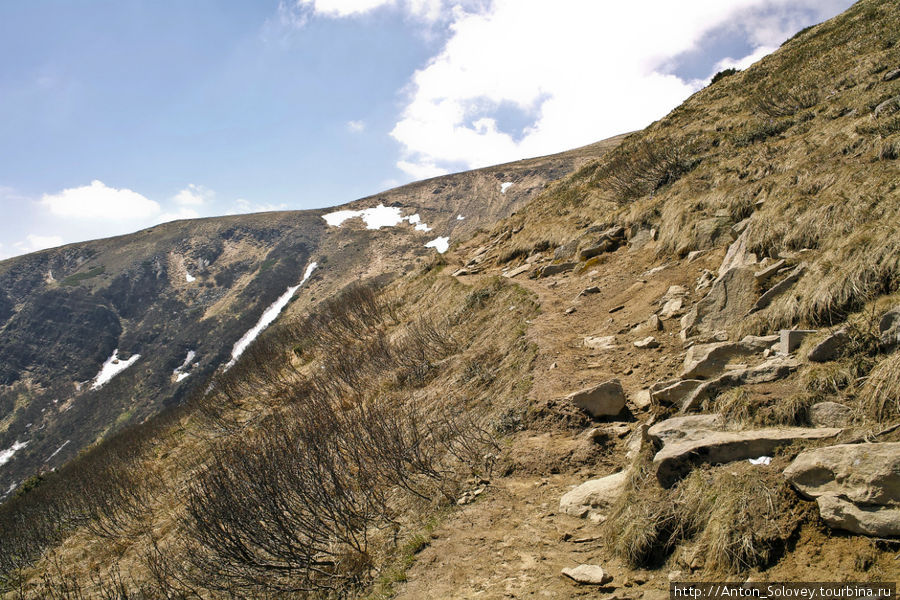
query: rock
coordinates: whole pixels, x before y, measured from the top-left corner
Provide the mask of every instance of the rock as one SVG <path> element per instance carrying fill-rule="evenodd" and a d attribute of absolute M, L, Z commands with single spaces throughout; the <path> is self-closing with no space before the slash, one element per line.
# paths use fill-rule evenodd
<path fill-rule="evenodd" d="M 883 315 L 879 322 L 880 342 L 883 351 L 890 351 L 900 346 L 900 305 L 887 312 Z"/>
<path fill-rule="evenodd" d="M 589 480 L 563 495 L 560 500 L 559 511 L 582 519 L 592 513 L 603 516 L 621 495 L 627 482 L 628 476 L 626 470 L 597 479 Z"/>
<path fill-rule="evenodd" d="M 682 314 L 684 309 L 684 302 L 683 298 L 673 298 L 664 305 L 659 314 L 659 317 L 664 320 Z"/>
<path fill-rule="evenodd" d="M 708 433 L 723 429 L 725 419 L 719 414 L 696 415 L 675 417 L 667 419 L 648 428 L 648 436 L 653 440 L 660 443 L 667 444 L 689 437 L 694 436 L 699 432 Z"/>
<path fill-rule="evenodd" d="M 615 341 L 615 336 L 588 336 L 584 338 L 584 345 L 589 348 L 599 350 L 611 350 L 617 348 Z"/>
<path fill-rule="evenodd" d="M 469 270 L 465 268 L 460 268 L 452 274 L 455 277 L 463 276 L 471 274 Z"/>
<path fill-rule="evenodd" d="M 778 352 L 783 355 L 790 354 L 800 346 L 805 338 L 810 335 L 816 333 L 816 330 L 781 330 L 780 335 L 780 339 L 778 347 Z"/>
<path fill-rule="evenodd" d="M 739 342 L 720 342 L 708 344 L 698 344 L 689 348 L 685 357 L 682 378 L 687 379 L 697 379 L 713 377 L 723 372 L 728 364 L 739 358 L 743 358 L 761 352 L 765 348 L 760 348 L 753 344 L 746 344 Z"/>
<path fill-rule="evenodd" d="M 663 487 L 668 488 L 687 474 L 698 464 L 719 464 L 771 455 L 775 449 L 799 440 L 826 439 L 837 435 L 843 430 L 835 428 L 793 428 L 772 428 L 732 432 L 725 431 L 713 432 L 698 431 L 679 440 L 666 443 L 653 459 L 657 479 Z"/>
<path fill-rule="evenodd" d="M 756 336 L 750 335 L 746 336 L 740 340 L 740 343 L 746 347 L 754 349 L 758 352 L 761 352 L 771 348 L 780 341 L 780 335 L 761 336 Z"/>
<path fill-rule="evenodd" d="M 646 323 L 647 329 L 654 331 L 662 331 L 663 329 L 662 324 L 657 314 L 653 314 Z"/>
<path fill-rule="evenodd" d="M 653 401 L 661 405 L 666 406 L 677 404 L 681 404 L 684 399 L 692 394 L 697 388 L 703 384 L 703 380 L 693 379 L 692 379 L 663 382 L 664 387 L 657 389 L 651 388 L 651 397 Z"/>
<path fill-rule="evenodd" d="M 577 309 L 575 308 L 577 307 L 569 307 L 563 312 L 568 315 L 575 313 Z"/>
<path fill-rule="evenodd" d="M 632 463 L 641 455 L 645 448 L 653 444 L 653 442 L 648 433 L 650 427 L 645 423 L 640 423 L 632 433 L 626 444 L 626 461 Z"/>
<path fill-rule="evenodd" d="M 740 236 L 749 225 L 752 217 L 747 217 L 732 226 L 731 230 L 735 239 Z"/>
<path fill-rule="evenodd" d="M 788 276 L 773 286 L 762 295 L 748 312 L 749 315 L 767 307 L 779 296 L 792 287 L 805 271 L 805 264 L 800 264 L 789 273 Z"/>
<path fill-rule="evenodd" d="M 688 253 L 685 260 L 686 264 L 690 264 L 707 252 L 703 250 L 695 250 Z"/>
<path fill-rule="evenodd" d="M 695 290 L 700 291 L 710 287 L 715 279 L 713 272 L 707 269 L 703 269 L 700 274 L 695 283 Z"/>
<path fill-rule="evenodd" d="M 562 569 L 562 574 L 568 577 L 578 583 L 590 585 L 603 585 L 612 581 L 613 577 L 607 573 L 598 565 L 593 565 L 583 564 L 576 567 Z"/>
<path fill-rule="evenodd" d="M 645 389 L 639 391 L 630 397 L 631 402 L 637 409 L 646 409 L 650 407 L 652 403 L 651 394 L 649 389 Z"/>
<path fill-rule="evenodd" d="M 810 350 L 807 356 L 808 360 L 815 362 L 826 362 L 831 361 L 839 357 L 843 352 L 850 340 L 847 330 L 842 328 L 827 337 Z"/>
<path fill-rule="evenodd" d="M 892 70 L 887 72 L 883 75 L 882 80 L 886 82 L 894 80 L 900 78 L 900 68 Z"/>
<path fill-rule="evenodd" d="M 568 395 L 564 398 L 586 411 L 593 417 L 614 416 L 620 413 L 624 407 L 625 403 L 624 391 L 618 379 L 614 379 L 592 387 L 581 390 Z"/>
<path fill-rule="evenodd" d="M 508 272 L 504 274 L 504 277 L 509 278 L 513 278 L 519 275 L 528 271 L 531 267 L 531 265 L 526 264 L 515 268 Z"/>
<path fill-rule="evenodd" d="M 681 321 L 682 329 L 686 331 L 688 337 L 726 328 L 741 320 L 754 305 L 758 296 L 758 288 L 753 269 L 742 267 L 728 270 L 725 274 L 714 280 L 707 295 L 696 303 Z"/>
<path fill-rule="evenodd" d="M 759 284 L 763 286 L 766 285 L 771 278 L 776 275 L 779 270 L 785 266 L 786 262 L 784 259 L 780 259 L 758 271 L 753 274 Z"/>
<path fill-rule="evenodd" d="M 743 366 L 729 371 L 712 380 L 703 382 L 680 401 L 680 409 L 682 413 L 697 409 L 701 404 L 703 400 L 710 399 L 731 388 L 743 385 L 764 383 L 778 380 L 787 377 L 801 365 L 800 361 L 788 357 L 778 356 L 767 360 L 758 366 L 752 367 Z"/>
<path fill-rule="evenodd" d="M 748 240 L 750 231 L 750 227 L 746 227 L 735 241 L 730 245 L 722 262 L 719 268 L 718 275 L 720 278 L 726 274 L 730 270 L 746 267 L 757 263 L 757 258 L 755 254 L 748 251 Z"/>
<path fill-rule="evenodd" d="M 843 427 L 850 423 L 851 415 L 851 409 L 844 405 L 835 402 L 827 401 L 814 404 L 809 410 L 809 418 L 811 423 L 817 427 Z"/>
<path fill-rule="evenodd" d="M 882 102 L 876 106 L 873 112 L 874 117 L 879 118 L 891 115 L 900 110 L 900 95 L 899 95 Z"/>
<path fill-rule="evenodd" d="M 595 294 L 600 293 L 601 289 L 599 287 L 595 286 L 591 286 L 591 287 L 586 288 L 579 293 L 579 296 L 583 296 Z"/>
<path fill-rule="evenodd" d="M 553 259 L 556 260 L 563 260 L 569 258 L 576 252 L 578 245 L 577 240 L 570 240 L 570 241 L 558 247 L 554 250 Z"/>
<path fill-rule="evenodd" d="M 641 349 L 650 349 L 659 347 L 659 342 L 653 336 L 649 336 L 643 339 L 633 342 L 634 346 Z"/>
<path fill-rule="evenodd" d="M 842 444 L 801 452 L 784 473 L 785 478 L 804 496 L 816 499 L 822 517 L 830 526 L 862 534 L 882 537 L 900 535 L 900 442 L 886 443 Z"/>
<path fill-rule="evenodd" d="M 546 265 L 538 270 L 539 277 L 546 277 L 563 273 L 572 270 L 576 265 L 576 263 L 570 262 L 565 263 Z"/>
<path fill-rule="evenodd" d="M 641 249 L 653 240 L 650 230 L 645 229 L 641 229 L 634 234 L 629 240 L 629 252 L 634 252 Z"/>
<path fill-rule="evenodd" d="M 619 305 L 609 309 L 608 313 L 612 314 L 621 310 L 626 306 L 623 305 Z"/>

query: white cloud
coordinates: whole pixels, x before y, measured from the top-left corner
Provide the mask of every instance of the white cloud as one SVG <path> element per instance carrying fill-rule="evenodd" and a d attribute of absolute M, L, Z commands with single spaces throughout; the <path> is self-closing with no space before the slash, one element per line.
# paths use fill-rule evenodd
<path fill-rule="evenodd" d="M 339 17 L 346 17 L 366 13 L 383 6 L 395 4 L 393 0 L 299 0 L 298 5 L 304 5 L 311 6 L 315 12 L 326 16 Z"/>
<path fill-rule="evenodd" d="M 287 205 L 283 203 L 279 204 L 265 203 L 258 203 L 249 201 L 245 199 L 237 199 L 231 208 L 224 214 L 228 215 L 243 214 L 263 212 L 278 211 L 287 210 Z"/>
<path fill-rule="evenodd" d="M 202 205 L 214 198 L 215 194 L 213 191 L 200 185 L 189 184 L 186 188 L 178 192 L 173 199 L 178 204 L 183 206 L 187 205 L 194 206 Z"/>
<path fill-rule="evenodd" d="M 60 246 L 64 244 L 64 239 L 60 236 L 54 235 L 42 236 L 42 235 L 28 234 L 25 241 L 15 243 L 14 245 L 19 253 L 27 253 L 34 252 L 45 249 Z"/>
<path fill-rule="evenodd" d="M 591 0 L 496 0 L 478 10 L 452 10 L 451 34 L 441 52 L 411 78 L 406 106 L 391 134 L 404 148 L 398 168 L 415 178 L 437 175 L 454 168 L 472 168 L 568 149 L 642 127 L 663 116 L 706 82 L 688 81 L 671 74 L 672 58 L 699 48 L 710 32 L 726 30 L 751 43 L 755 50 L 746 58 L 730 61 L 737 65 L 748 65 L 774 49 L 785 37 L 805 24 L 831 16 L 850 4 L 849 0 L 696 0 L 689 2 L 650 0 L 616 3 Z M 513 129 L 500 126 L 504 109 L 522 114 L 526 126 Z"/>
<path fill-rule="evenodd" d="M 346 125 L 349 132 L 356 133 L 360 133 L 364 131 L 366 127 L 365 121 L 360 120 L 349 120 Z"/>
<path fill-rule="evenodd" d="M 154 219 L 154 223 L 163 223 L 178 220 L 199 218 L 201 216 L 196 209 L 181 207 L 176 210 L 163 213 Z"/>
<path fill-rule="evenodd" d="M 115 221 L 149 219 L 161 211 L 159 204 L 131 190 L 111 188 L 97 179 L 87 186 L 66 189 L 56 194 L 45 194 L 40 201 L 54 216 L 70 219 L 100 220 Z"/>

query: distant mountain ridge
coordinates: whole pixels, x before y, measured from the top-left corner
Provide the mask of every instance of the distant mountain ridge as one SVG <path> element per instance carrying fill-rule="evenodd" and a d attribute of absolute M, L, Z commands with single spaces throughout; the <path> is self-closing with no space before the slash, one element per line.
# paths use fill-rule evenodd
<path fill-rule="evenodd" d="M 162 407 L 177 403 L 219 368 L 231 361 L 234 344 L 256 324 L 265 310 L 300 281 L 313 260 L 319 265 L 293 303 L 301 308 L 335 293 L 350 281 L 376 277 L 387 278 L 410 269 L 415 261 L 437 253 L 428 242 L 452 242 L 515 212 L 548 185 L 619 143 L 615 139 L 564 153 L 416 182 L 331 209 L 276 212 L 169 222 L 128 235 L 74 244 L 0 261 L 0 451 L 8 454 L 0 469 L 0 497 L 7 495 L 26 477 L 42 469 L 55 467 L 107 434 L 152 415 Z M 358 211 L 380 207 L 397 223 L 390 227 L 368 228 L 359 214 L 351 212 L 335 227 L 322 217 L 340 211 Z M 97 378 L 104 366 L 108 375 L 98 387 Z"/>

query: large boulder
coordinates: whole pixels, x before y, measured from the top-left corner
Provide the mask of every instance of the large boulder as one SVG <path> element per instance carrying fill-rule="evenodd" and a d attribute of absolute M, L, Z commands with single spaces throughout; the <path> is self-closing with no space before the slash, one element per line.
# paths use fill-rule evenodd
<path fill-rule="evenodd" d="M 765 348 L 766 344 L 757 343 L 756 339 L 769 339 L 767 338 L 754 338 L 748 343 L 746 338 L 740 342 L 725 342 L 706 344 L 699 344 L 689 347 L 685 357 L 682 378 L 687 379 L 704 379 L 716 376 L 724 372 L 728 366 L 736 361 L 762 352 Z"/>
<path fill-rule="evenodd" d="M 699 432 L 703 435 L 716 431 L 721 431 L 724 425 L 724 418 L 719 414 L 704 414 L 700 415 L 683 416 L 670 418 L 655 424 L 648 429 L 647 434 L 653 441 L 664 444 L 669 444 L 690 437 L 695 437 Z"/>
<path fill-rule="evenodd" d="M 650 388 L 650 396 L 653 401 L 664 406 L 679 404 L 705 382 L 698 379 L 684 379 L 661 382 L 656 384 Z"/>
<path fill-rule="evenodd" d="M 707 295 L 696 303 L 692 308 L 681 320 L 681 327 L 684 332 L 684 338 L 724 329 L 743 319 L 754 305 L 758 296 L 758 285 L 752 267 L 734 267 L 726 271 L 714 280 Z"/>
<path fill-rule="evenodd" d="M 740 431 L 706 431 L 700 430 L 681 439 L 665 444 L 653 459 L 657 479 L 663 487 L 669 487 L 686 475 L 698 464 L 718 464 L 770 455 L 779 447 L 801 440 L 826 439 L 837 435 L 843 430 L 836 428 L 822 428 L 814 429 L 790 427 Z"/>
<path fill-rule="evenodd" d="M 563 495 L 560 501 L 560 512 L 581 518 L 588 516 L 595 520 L 601 520 L 605 518 L 605 514 L 623 492 L 628 476 L 626 470 L 597 479 L 589 480 Z"/>
<path fill-rule="evenodd" d="M 900 442 L 886 443 L 842 444 L 802 452 L 784 472 L 785 478 L 805 497 L 816 499 L 822 517 L 830 526 L 862 534 L 878 536 L 900 536 Z"/>
<path fill-rule="evenodd" d="M 842 404 L 829 401 L 813 404 L 809 410 L 809 419 L 812 425 L 819 427 L 843 427 L 850 423 L 852 416 L 852 412 L 850 408 Z"/>
<path fill-rule="evenodd" d="M 625 394 L 619 379 L 613 379 L 592 387 L 583 389 L 568 395 L 564 398 L 587 412 L 594 417 L 614 416 L 619 414 L 625 406 Z"/>
<path fill-rule="evenodd" d="M 811 349 L 807 356 L 808 360 L 814 362 L 827 362 L 838 358 L 845 350 L 850 340 L 847 330 L 842 328 L 828 336 Z"/>

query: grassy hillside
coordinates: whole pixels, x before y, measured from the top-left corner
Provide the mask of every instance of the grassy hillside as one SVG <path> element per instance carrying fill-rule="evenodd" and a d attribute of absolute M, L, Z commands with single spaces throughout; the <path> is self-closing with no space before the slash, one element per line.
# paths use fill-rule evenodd
<path fill-rule="evenodd" d="M 900 307 L 900 168 L 900 11 L 893 1 L 863 0 L 839 17 L 802 32 L 747 71 L 723 75 L 664 118 L 603 154 L 580 151 L 576 170 L 503 215 L 496 186 L 474 187 L 465 200 L 472 211 L 483 201 L 501 220 L 461 232 L 445 255 L 366 254 L 339 283 L 316 282 L 231 370 L 179 406 L 98 445 L 60 470 L 25 484 L 15 499 L 0 507 L 0 579 L 9 598 L 426 598 L 591 597 L 609 592 L 621 598 L 668 598 L 669 581 L 892 581 L 897 579 L 895 516 L 900 500 L 891 484 L 868 475 L 874 456 L 883 456 L 887 481 L 896 474 L 900 436 L 900 337 L 895 339 Z M 811 494 L 789 474 L 814 450 L 854 457 L 862 449 L 869 453 L 852 464 L 853 498 Z M 580 585 L 559 573 L 578 564 L 600 565 L 613 579 L 602 586 Z M 365 230 L 325 229 L 331 247 L 353 253 Z M 576 392 L 603 383 L 604 398 L 595 404 Z M 421 192 L 446 188 L 440 179 L 419 184 Z M 828 512 L 829 501 L 843 507 L 843 520 Z M 866 518 L 877 513 L 883 522 L 871 529 Z M 509 165 L 490 172 L 506 181 Z M 372 280 L 387 269 L 398 276 Z"/>

